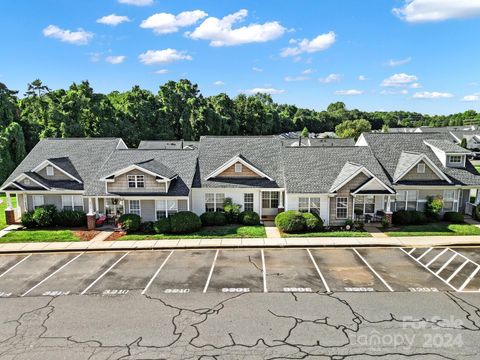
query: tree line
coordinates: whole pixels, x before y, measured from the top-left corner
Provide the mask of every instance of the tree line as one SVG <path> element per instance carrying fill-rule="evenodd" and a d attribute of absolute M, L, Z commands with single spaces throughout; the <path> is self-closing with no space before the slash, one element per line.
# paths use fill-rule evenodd
<path fill-rule="evenodd" d="M 122 137 L 129 147 L 136 147 L 141 140 L 174 139 L 197 140 L 203 135 L 268 135 L 301 130 L 305 128 L 314 133 L 336 131 L 342 137 L 357 136 L 358 132 L 385 127 L 407 127 L 427 125 L 432 126 L 462 125 L 465 120 L 480 119 L 480 114 L 472 110 L 457 114 L 431 116 L 413 112 L 398 111 L 386 112 L 364 112 L 357 109 L 348 110 L 343 102 L 332 103 L 323 111 L 301 108 L 294 105 L 274 103 L 270 95 L 264 94 L 249 95 L 241 94 L 233 98 L 224 93 L 212 96 L 203 96 L 197 85 L 185 79 L 165 82 L 156 93 L 134 86 L 131 90 L 123 92 L 115 91 L 105 94 L 95 92 L 88 82 L 74 83 L 67 89 L 51 89 L 38 79 L 28 85 L 23 97 L 0 82 L 0 183 L 4 180 L 40 139 L 48 137 L 68 138 L 73 137 Z"/>

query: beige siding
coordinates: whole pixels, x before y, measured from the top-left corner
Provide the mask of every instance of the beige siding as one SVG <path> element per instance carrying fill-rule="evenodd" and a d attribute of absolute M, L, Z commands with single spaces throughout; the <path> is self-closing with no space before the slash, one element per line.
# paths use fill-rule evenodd
<path fill-rule="evenodd" d="M 54 169 L 54 175 L 52 176 L 47 176 L 46 169 L 46 167 L 37 172 L 39 175 L 48 180 L 72 180 L 72 178 L 66 175 L 62 172 L 55 168 Z"/>
<path fill-rule="evenodd" d="M 416 181 L 429 180 L 436 180 L 440 179 L 438 175 L 434 173 L 431 169 L 425 162 L 421 161 L 420 164 L 425 164 L 425 173 L 417 173 L 417 165 L 406 174 L 401 180 L 412 180 Z"/>
<path fill-rule="evenodd" d="M 260 178 L 262 177 L 244 165 L 242 163 L 242 171 L 238 173 L 236 172 L 235 171 L 235 165 L 237 164 L 234 164 L 218 175 L 216 176 L 219 177 L 226 177 L 230 178 L 234 177 L 238 177 L 247 178 L 245 177 L 252 178 Z"/>
<path fill-rule="evenodd" d="M 155 201 L 153 200 L 141 200 L 141 213 L 142 221 L 155 221 Z"/>
<path fill-rule="evenodd" d="M 361 173 L 354 178 L 348 183 L 343 187 L 337 191 L 337 196 L 330 198 L 330 217 L 329 226 L 340 226 L 344 224 L 346 219 L 337 219 L 336 214 L 336 197 L 344 197 L 348 198 L 347 219 L 351 219 L 353 211 L 353 198 L 350 194 L 351 191 L 357 188 L 368 180 L 368 178 L 365 174 Z"/>
<path fill-rule="evenodd" d="M 138 193 L 143 192 L 165 192 L 166 188 L 165 183 L 161 183 L 157 182 L 155 177 L 151 175 L 145 173 L 138 170 L 133 170 L 115 178 L 115 182 L 111 183 L 107 183 L 107 192 L 114 193 L 121 192 L 119 193 L 128 192 Z M 145 188 L 128 188 L 127 175 L 143 175 L 145 180 Z"/>

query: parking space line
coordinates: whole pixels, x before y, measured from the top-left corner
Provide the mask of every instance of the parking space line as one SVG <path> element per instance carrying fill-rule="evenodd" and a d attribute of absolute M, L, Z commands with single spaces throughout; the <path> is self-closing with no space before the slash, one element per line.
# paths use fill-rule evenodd
<path fill-rule="evenodd" d="M 29 254 L 29 255 L 25 257 L 16 263 L 8 269 L 1 274 L 0 273 L 0 278 L 1 278 L 12 270 L 26 260 L 34 254 Z"/>
<path fill-rule="evenodd" d="M 445 263 L 444 264 L 435 274 L 438 276 L 455 258 L 457 255 L 455 252 L 454 255 L 452 255 L 450 259 Z"/>
<path fill-rule="evenodd" d="M 262 273 L 263 279 L 263 287 L 264 293 L 266 293 L 268 292 L 267 288 L 266 277 L 266 269 L 265 260 L 264 251 L 265 250 L 261 249 L 262 266 L 262 270 L 263 274 Z"/>
<path fill-rule="evenodd" d="M 34 286 L 20 296 L 22 297 L 26 296 L 29 293 L 42 284 L 50 278 L 62 270 L 66 267 L 71 263 L 84 254 L 84 252 L 83 252 L 78 255 L 70 260 L 55 271 L 42 280 Z"/>
<path fill-rule="evenodd" d="M 152 277 L 144 289 L 141 293 L 141 295 L 144 295 L 147 291 L 160 272 L 167 262 L 171 256 L 174 252 L 174 250 L 173 249 L 163 262 Z"/>
<path fill-rule="evenodd" d="M 432 247 L 428 249 L 417 258 L 417 260 L 420 260 L 421 259 L 426 255 L 432 250 L 434 249 Z"/>
<path fill-rule="evenodd" d="M 427 268 L 429 266 L 439 258 L 446 252 L 450 249 L 446 248 L 438 254 L 430 261 L 426 264 Z"/>
<path fill-rule="evenodd" d="M 452 274 L 446 281 L 449 282 L 466 266 L 468 264 L 469 260 L 465 260 Z"/>
<path fill-rule="evenodd" d="M 82 291 L 80 295 L 83 295 L 92 287 L 102 278 L 119 263 L 122 259 L 126 257 L 130 252 L 127 252 L 122 256 L 113 264 L 103 273 L 89 285 L 86 289 Z"/>
<path fill-rule="evenodd" d="M 203 293 L 206 293 L 207 289 L 208 289 L 209 283 L 211 279 L 215 265 L 216 261 L 219 251 L 219 249 L 217 249 L 217 250 L 214 257 L 210 271 L 204 288 L 203 291 Z"/>
<path fill-rule="evenodd" d="M 465 290 L 464 289 L 473 278 L 480 270 L 480 266 L 477 266 L 476 268 L 471 274 L 459 288 L 458 290 L 461 291 Z"/>
<path fill-rule="evenodd" d="M 390 287 L 390 286 L 370 265 L 355 248 L 352 248 L 352 249 L 360 258 L 367 266 L 377 277 L 389 290 L 389 291 L 394 292 L 393 288 Z"/>
<path fill-rule="evenodd" d="M 408 253 L 409 255 L 415 251 L 416 249 L 417 248 L 412 248 Z"/>
<path fill-rule="evenodd" d="M 327 292 L 331 292 L 329 287 L 327 283 L 316 262 L 312 254 L 311 253 L 310 249 L 306 249 L 321 279 L 323 284 L 326 289 Z"/>

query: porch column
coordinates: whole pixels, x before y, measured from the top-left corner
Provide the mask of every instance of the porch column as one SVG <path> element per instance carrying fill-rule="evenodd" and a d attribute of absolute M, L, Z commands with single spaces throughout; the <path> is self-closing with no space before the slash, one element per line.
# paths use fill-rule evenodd
<path fill-rule="evenodd" d="M 97 214 L 100 213 L 99 204 L 99 200 L 97 196 L 95 199 L 95 209 Z"/>
<path fill-rule="evenodd" d="M 10 193 L 6 193 L 6 200 L 7 206 L 5 212 L 6 223 L 7 225 L 11 225 L 15 223 L 15 213 L 13 208 L 12 205 Z"/>
<path fill-rule="evenodd" d="M 7 205 L 6 210 L 13 210 L 12 201 L 11 202 L 11 197 L 10 193 L 6 193 L 6 201 Z"/>
<path fill-rule="evenodd" d="M 94 230 L 96 226 L 96 221 L 95 214 L 93 206 L 93 199 L 94 198 L 90 197 L 88 199 L 88 207 L 89 211 L 87 215 L 87 226 L 88 230 Z"/>
<path fill-rule="evenodd" d="M 278 213 L 280 213 L 284 211 L 284 193 L 280 191 L 279 194 L 279 198 Z"/>
<path fill-rule="evenodd" d="M 385 211 L 385 216 L 384 218 L 387 222 L 389 226 L 392 225 L 393 219 L 393 214 L 391 211 L 391 205 L 390 207 L 391 198 L 389 194 L 387 197 L 387 203 Z"/>
<path fill-rule="evenodd" d="M 391 198 L 388 194 L 387 198 L 386 211 L 387 212 L 391 212 L 391 206 L 390 201 L 391 203 Z"/>
<path fill-rule="evenodd" d="M 354 195 L 351 197 L 353 198 L 352 203 L 352 220 L 355 221 L 355 215 L 356 217 L 355 210 L 355 202 L 356 196 Z"/>

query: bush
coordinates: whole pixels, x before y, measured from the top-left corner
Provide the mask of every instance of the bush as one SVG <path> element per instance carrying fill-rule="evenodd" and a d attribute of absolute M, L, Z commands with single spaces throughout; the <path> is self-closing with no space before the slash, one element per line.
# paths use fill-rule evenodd
<path fill-rule="evenodd" d="M 383 218 L 381 222 L 382 228 L 384 229 L 388 229 L 391 225 L 389 221 L 385 218 Z"/>
<path fill-rule="evenodd" d="M 176 234 L 180 234 L 191 233 L 197 231 L 202 227 L 202 223 L 199 217 L 195 213 L 188 211 L 183 211 L 177 213 L 170 217 L 171 232 Z"/>
<path fill-rule="evenodd" d="M 121 225 L 123 229 L 124 229 L 128 232 L 135 232 L 139 230 L 140 228 L 141 221 L 141 217 L 139 215 L 135 214 L 125 214 L 121 216 L 120 217 L 118 221 Z"/>
<path fill-rule="evenodd" d="M 72 210 L 64 210 L 57 213 L 56 223 L 58 226 L 71 227 L 79 227 L 86 226 L 87 220 L 86 214 L 82 211 Z"/>
<path fill-rule="evenodd" d="M 311 213 L 303 213 L 303 216 L 305 220 L 306 226 L 305 224 L 305 229 L 308 231 L 317 231 L 322 229 L 323 227 L 323 220 L 316 215 Z"/>
<path fill-rule="evenodd" d="M 256 212 L 252 211 L 244 211 L 239 214 L 239 220 L 241 224 L 250 226 L 253 225 L 259 225 L 260 223 L 260 218 L 258 214 Z"/>
<path fill-rule="evenodd" d="M 240 213 L 241 205 L 233 203 L 232 199 L 230 198 L 226 198 L 224 202 L 224 210 L 226 217 L 227 222 L 230 223 L 238 223 L 239 221 L 239 217 Z"/>
<path fill-rule="evenodd" d="M 421 212 L 410 210 L 400 210 L 398 211 L 393 213 L 393 223 L 397 225 L 417 225 L 424 224 L 428 222 L 428 220 L 425 214 Z"/>
<path fill-rule="evenodd" d="M 32 228 L 37 226 L 37 224 L 33 217 L 33 212 L 27 212 L 23 214 L 22 213 L 21 221 L 23 225 L 24 226 L 28 228 Z"/>
<path fill-rule="evenodd" d="M 289 210 L 291 211 L 286 211 L 278 214 L 275 218 L 275 225 L 281 230 L 286 233 L 296 233 L 304 231 L 306 227 L 306 221 L 302 213 L 297 211 Z"/>
<path fill-rule="evenodd" d="M 427 197 L 427 200 L 425 209 L 425 213 L 428 218 L 435 221 L 438 221 L 440 217 L 440 213 L 443 207 L 443 201 L 441 198 Z"/>
<path fill-rule="evenodd" d="M 215 224 L 215 212 L 204 212 L 200 217 L 201 221 L 203 226 L 214 226 Z"/>
<path fill-rule="evenodd" d="M 147 221 L 140 224 L 140 228 L 139 229 L 141 233 L 147 234 L 151 234 L 155 233 L 154 222 L 150 221 Z"/>
<path fill-rule="evenodd" d="M 44 205 L 39 207 L 38 207 L 34 210 L 33 215 L 33 219 L 39 227 L 49 227 L 54 225 L 56 221 L 57 217 L 57 210 L 55 206 L 53 205 Z"/>
<path fill-rule="evenodd" d="M 227 217 L 225 213 L 219 212 L 215 212 L 214 215 L 214 225 L 217 226 L 222 226 L 227 224 Z"/>
<path fill-rule="evenodd" d="M 444 220 L 452 223 L 459 224 L 464 223 L 464 216 L 462 213 L 456 212 L 446 212 L 444 215 Z"/>
<path fill-rule="evenodd" d="M 154 231 L 159 234 L 169 234 L 171 231 L 171 227 L 170 218 L 162 218 L 160 219 L 154 223 Z"/>
<path fill-rule="evenodd" d="M 480 205 L 477 205 L 474 210 L 474 217 L 475 219 L 480 221 Z"/>

